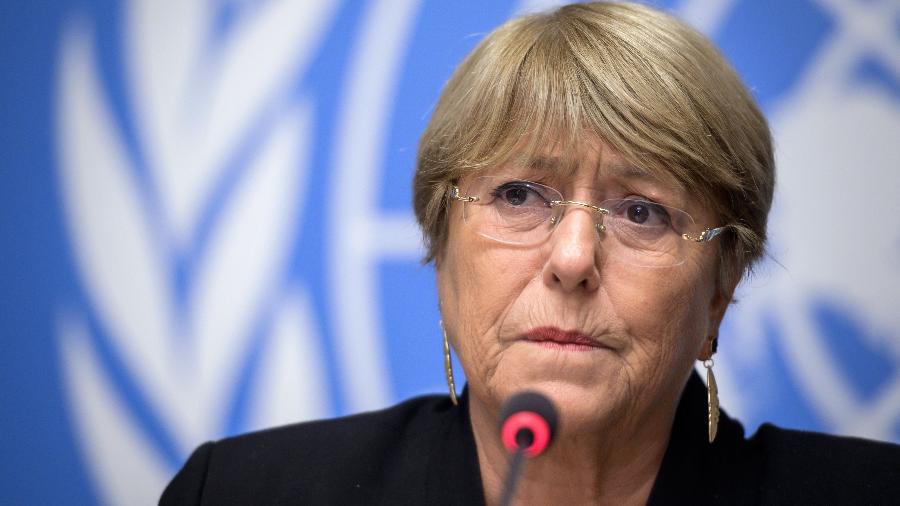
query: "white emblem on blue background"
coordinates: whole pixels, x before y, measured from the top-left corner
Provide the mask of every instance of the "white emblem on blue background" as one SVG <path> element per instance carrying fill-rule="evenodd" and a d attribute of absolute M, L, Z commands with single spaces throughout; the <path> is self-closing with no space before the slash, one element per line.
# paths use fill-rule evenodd
<path fill-rule="evenodd" d="M 330 414 L 329 388 L 321 365 L 320 334 L 307 289 L 284 282 L 302 202 L 306 197 L 315 104 L 294 90 L 297 78 L 315 55 L 335 8 L 331 2 L 270 2 L 241 11 L 224 35 L 212 34 L 214 11 L 202 2 L 133 1 L 126 6 L 122 57 L 127 108 L 133 113 L 133 144 L 102 79 L 92 29 L 86 20 L 70 24 L 62 43 L 58 91 L 60 174 L 68 228 L 84 299 L 62 311 L 59 328 L 60 348 L 70 402 L 83 447 L 102 497 L 112 504 L 144 503 L 157 495 L 186 454 L 200 442 L 234 429 L 235 417 L 241 431 Z M 244 409 L 236 410 L 238 391 L 247 391 Z"/>
<path fill-rule="evenodd" d="M 900 34 L 896 29 L 900 16 L 900 4 L 894 1 L 865 2 L 822 0 L 809 3 L 773 3 L 772 22 L 789 23 L 789 16 L 777 16 L 777 7 L 808 10 L 826 26 L 804 60 L 788 71 L 793 73 L 788 91 L 766 105 L 775 139 L 778 165 L 778 183 L 770 230 L 772 258 L 759 275 L 738 292 L 740 303 L 732 309 L 722 333 L 723 404 L 753 425 L 780 412 L 785 422 L 809 428 L 886 440 L 900 440 L 900 276 L 900 136 Z M 727 23 L 737 9 L 748 8 L 749 2 L 727 2 L 730 12 L 719 13 L 720 23 Z M 778 56 L 761 50 L 755 58 L 778 65 Z M 803 34 L 798 32 L 796 45 L 808 44 Z"/>

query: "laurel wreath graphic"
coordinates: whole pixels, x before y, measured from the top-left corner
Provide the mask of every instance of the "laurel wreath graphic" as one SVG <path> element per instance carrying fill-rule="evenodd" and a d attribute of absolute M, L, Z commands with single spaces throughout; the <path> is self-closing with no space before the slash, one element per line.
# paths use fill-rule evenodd
<path fill-rule="evenodd" d="M 130 2 L 125 10 L 124 79 L 134 136 L 133 143 L 103 84 L 91 25 L 82 19 L 70 24 L 62 40 L 57 102 L 60 188 L 83 302 L 63 310 L 59 320 L 60 351 L 71 409 L 89 466 L 102 498 L 113 504 L 145 503 L 156 498 L 184 456 L 198 443 L 221 435 L 228 425 L 237 386 L 235 377 L 256 342 L 260 364 L 248 387 L 251 419 L 243 421 L 243 430 L 328 414 L 324 373 L 319 366 L 319 334 L 306 290 L 286 284 L 283 277 L 298 218 L 295 203 L 303 199 L 312 127 L 312 103 L 289 94 L 289 88 L 311 60 L 335 10 L 331 2 L 273 1 L 242 10 L 221 40 L 212 38 L 213 14 L 207 2 L 162 2 L 143 0 Z"/>

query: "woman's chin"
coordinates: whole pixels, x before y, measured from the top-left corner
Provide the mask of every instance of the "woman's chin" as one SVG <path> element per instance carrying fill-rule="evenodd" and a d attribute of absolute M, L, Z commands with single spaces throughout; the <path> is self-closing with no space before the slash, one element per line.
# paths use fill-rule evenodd
<path fill-rule="evenodd" d="M 619 393 L 606 388 L 587 388 L 582 385 L 562 382 L 553 382 L 537 385 L 534 389 L 546 395 L 556 407 L 559 415 L 559 430 L 563 433 L 590 434 L 600 427 L 607 426 L 620 410 L 622 403 Z"/>
<path fill-rule="evenodd" d="M 580 395 L 595 395 L 610 388 L 622 379 L 623 362 L 614 350 L 581 345 L 560 345 L 556 343 L 536 343 L 523 341 L 507 349 L 492 378 L 507 395 L 520 390 L 531 389 L 549 393 L 576 392 Z"/>
<path fill-rule="evenodd" d="M 500 397 L 492 400 L 499 408 L 506 399 L 521 391 L 527 390 L 539 392 L 548 397 L 557 409 L 560 416 L 561 427 L 576 428 L 585 428 L 602 426 L 620 412 L 627 400 L 624 384 L 617 375 L 597 372 L 591 377 L 558 371 L 554 374 L 539 374 L 539 371 L 531 371 L 526 377 L 509 378 L 505 380 L 501 377 L 495 379 L 503 383 L 491 390 Z"/>

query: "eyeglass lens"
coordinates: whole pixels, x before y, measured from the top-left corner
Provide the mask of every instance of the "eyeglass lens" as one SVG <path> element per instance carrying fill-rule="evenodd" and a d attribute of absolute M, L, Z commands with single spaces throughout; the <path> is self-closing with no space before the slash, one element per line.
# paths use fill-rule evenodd
<path fill-rule="evenodd" d="M 467 224 L 474 227 L 480 235 L 502 243 L 526 246 L 536 246 L 546 241 L 571 208 L 578 207 L 593 214 L 599 239 L 608 258 L 630 264 L 652 267 L 672 266 L 683 262 L 690 245 L 680 234 L 692 232 L 696 227 L 693 219 L 687 212 L 647 200 L 633 198 L 609 199 L 595 205 L 609 213 L 602 212 L 579 202 L 567 201 L 558 190 L 542 184 L 516 179 L 494 176 L 473 177 L 461 193 L 478 199 L 464 204 L 464 218 Z"/>

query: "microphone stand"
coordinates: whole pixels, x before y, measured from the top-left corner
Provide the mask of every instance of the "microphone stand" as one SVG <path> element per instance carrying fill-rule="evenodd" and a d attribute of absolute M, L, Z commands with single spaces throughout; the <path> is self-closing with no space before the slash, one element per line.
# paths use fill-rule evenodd
<path fill-rule="evenodd" d="M 508 474 L 500 497 L 499 506 L 509 506 L 511 503 L 525 461 L 524 449 L 520 446 L 513 455 L 511 460 Z"/>

